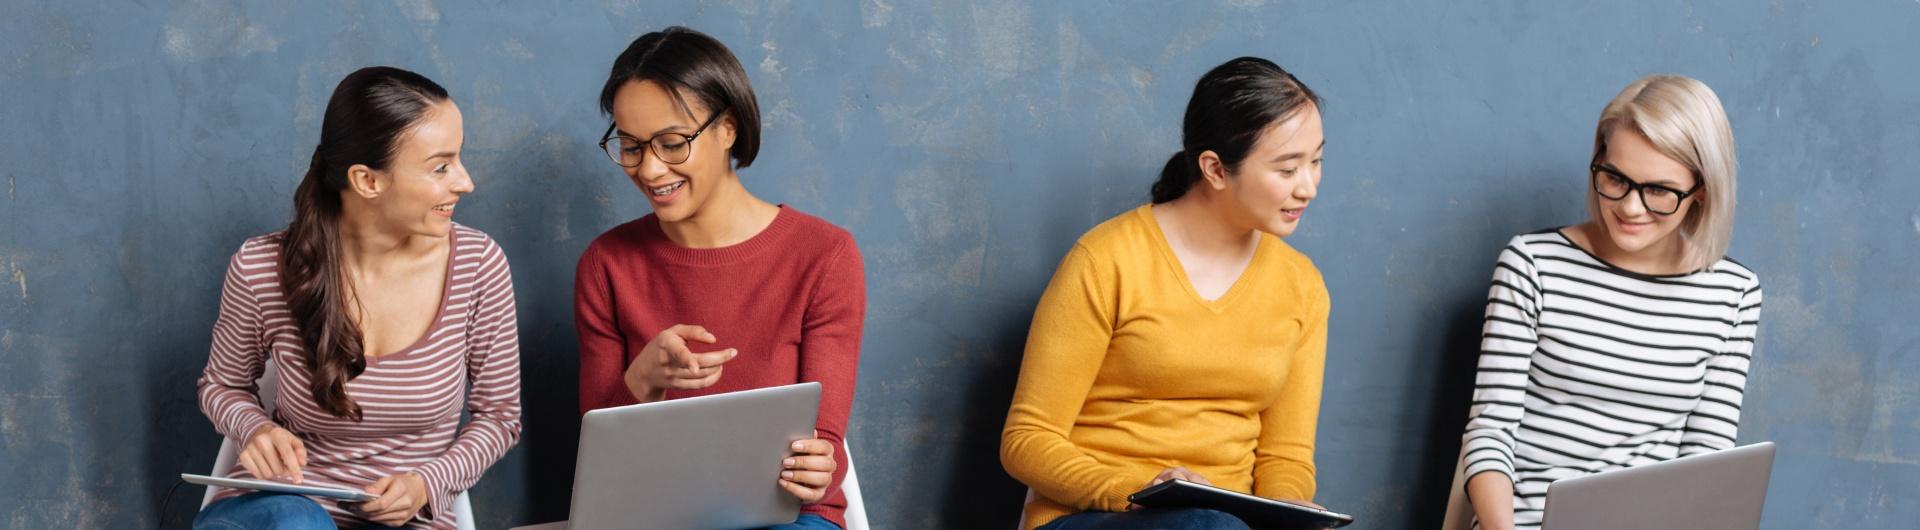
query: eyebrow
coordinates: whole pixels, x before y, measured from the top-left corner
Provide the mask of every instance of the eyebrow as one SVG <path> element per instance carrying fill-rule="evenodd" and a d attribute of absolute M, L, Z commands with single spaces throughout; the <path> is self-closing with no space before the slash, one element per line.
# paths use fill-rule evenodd
<path fill-rule="evenodd" d="M 690 129 L 686 126 L 681 124 L 675 124 L 657 129 L 645 139 L 651 140 L 651 138 L 667 132 L 674 132 L 678 133 Z M 620 128 L 615 124 L 613 131 L 619 135 L 630 137 L 636 140 L 642 139 Z"/>
<path fill-rule="evenodd" d="M 1669 179 L 1664 179 L 1645 182 L 1641 182 L 1628 175 L 1609 163 L 1603 162 L 1596 162 L 1595 165 L 1607 170 L 1612 173 L 1641 185 L 1658 185 L 1679 190 L 1679 182 Z"/>
<path fill-rule="evenodd" d="M 1296 152 L 1292 153 L 1284 154 L 1271 160 L 1270 163 L 1277 163 L 1305 157 L 1310 153 L 1308 152 Z M 1321 144 L 1313 150 L 1317 152 L 1325 148 L 1326 143 L 1325 139 Z"/>
<path fill-rule="evenodd" d="M 441 151 L 432 154 L 424 159 L 429 161 L 437 158 L 447 157 L 451 157 L 456 156 L 457 153 L 453 151 Z"/>

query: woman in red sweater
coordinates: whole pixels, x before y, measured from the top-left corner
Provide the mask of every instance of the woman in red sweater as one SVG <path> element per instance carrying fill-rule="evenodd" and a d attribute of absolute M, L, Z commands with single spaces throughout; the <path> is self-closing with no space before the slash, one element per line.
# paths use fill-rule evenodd
<path fill-rule="evenodd" d="M 863 268 L 853 238 L 847 231 L 790 207 L 766 202 L 749 192 L 736 172 L 752 164 L 759 148 L 759 113 L 751 86 L 737 58 L 719 41 L 688 28 L 676 27 L 640 36 L 617 58 L 601 94 L 601 107 L 613 120 L 600 145 L 649 200 L 653 213 L 609 230 L 591 242 L 577 266 L 575 309 L 581 349 L 581 412 L 601 408 L 805 382 L 820 382 L 822 393 L 815 439 L 798 441 L 782 464 L 778 484 L 804 504 L 800 518 L 784 528 L 841 528 L 846 501 L 840 490 L 845 458 L 843 438 L 854 391 L 865 302 Z"/>

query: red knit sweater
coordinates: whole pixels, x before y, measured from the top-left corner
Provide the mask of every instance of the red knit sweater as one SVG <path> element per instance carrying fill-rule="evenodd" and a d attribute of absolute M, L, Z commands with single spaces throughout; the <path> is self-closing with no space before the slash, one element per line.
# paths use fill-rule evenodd
<path fill-rule="evenodd" d="M 575 295 L 576 322 L 581 348 L 580 406 L 582 411 L 637 403 L 622 379 L 628 364 L 656 334 L 676 324 L 702 325 L 718 339 L 717 344 L 693 344 L 696 352 L 737 348 L 738 356 L 727 363 L 718 384 L 699 391 L 667 391 L 667 400 L 812 381 L 823 385 L 816 428 L 820 438 L 833 442 L 838 467 L 826 498 L 802 509 L 842 525 L 846 500 L 839 489 L 846 467 L 844 434 L 854 394 L 865 303 L 862 261 L 850 232 L 783 205 L 772 223 L 760 233 L 740 244 L 716 249 L 690 249 L 671 242 L 652 214 L 605 232 L 591 243 L 578 264 Z"/>

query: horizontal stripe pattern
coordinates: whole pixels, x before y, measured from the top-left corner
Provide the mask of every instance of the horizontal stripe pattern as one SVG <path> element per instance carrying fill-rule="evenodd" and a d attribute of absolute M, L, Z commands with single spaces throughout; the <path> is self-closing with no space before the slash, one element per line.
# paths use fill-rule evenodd
<path fill-rule="evenodd" d="M 1501 253 L 1493 273 L 1484 320 L 1482 346 L 1469 421 L 1463 438 L 1465 474 L 1503 473 L 1514 482 L 1514 518 L 1517 529 L 1539 528 L 1548 485 L 1554 481 L 1733 447 L 1743 394 L 1758 326 L 1762 293 L 1756 273 L 1726 258 L 1698 272 L 1676 276 L 1644 276 L 1603 263 L 1556 230 L 1516 236 Z"/>
<path fill-rule="evenodd" d="M 510 268 L 502 250 L 485 233 L 455 224 L 447 279 L 437 319 L 414 345 L 370 360 L 364 373 L 348 383 L 347 393 L 363 410 L 363 421 L 356 422 L 328 414 L 309 393 L 312 377 L 305 365 L 305 354 L 278 278 L 283 232 L 249 239 L 230 261 L 206 369 L 198 382 L 200 405 L 219 432 L 237 441 L 272 421 L 302 438 L 310 460 L 302 475 L 306 484 L 360 489 L 388 475 L 410 471 L 421 474 L 431 492 L 428 506 L 407 528 L 455 528 L 450 508 L 454 495 L 471 487 L 488 467 L 517 442 L 520 431 L 519 343 Z M 268 362 L 273 362 L 280 379 L 270 415 L 257 393 L 257 383 Z M 367 521 L 330 500 L 316 499 L 344 526 L 364 525 Z M 228 477 L 251 478 L 244 468 L 235 467 Z M 229 489 L 218 496 L 225 499 L 245 492 Z M 461 425 L 462 411 L 470 412 L 471 420 Z"/>

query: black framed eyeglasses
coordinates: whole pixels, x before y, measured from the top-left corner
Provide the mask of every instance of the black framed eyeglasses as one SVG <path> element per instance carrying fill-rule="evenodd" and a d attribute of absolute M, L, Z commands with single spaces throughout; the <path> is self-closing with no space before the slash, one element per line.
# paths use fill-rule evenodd
<path fill-rule="evenodd" d="M 1699 180 L 1688 190 L 1683 191 L 1656 184 L 1642 184 L 1634 181 L 1616 169 L 1595 162 L 1590 164 L 1594 191 L 1601 196 L 1610 200 L 1619 200 L 1625 198 L 1630 193 L 1636 193 L 1648 211 L 1660 215 L 1669 215 L 1677 212 L 1684 199 L 1698 191 L 1702 184 Z"/>
<path fill-rule="evenodd" d="M 663 132 L 649 139 L 643 140 L 624 134 L 617 134 L 617 125 L 611 122 L 598 143 L 599 148 L 614 162 L 623 167 L 637 167 L 642 163 L 644 156 L 643 149 L 650 149 L 656 157 L 666 164 L 683 164 L 691 155 L 691 143 L 696 139 L 728 109 L 723 107 L 715 112 L 692 133 Z"/>

